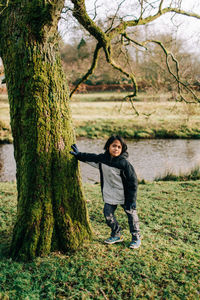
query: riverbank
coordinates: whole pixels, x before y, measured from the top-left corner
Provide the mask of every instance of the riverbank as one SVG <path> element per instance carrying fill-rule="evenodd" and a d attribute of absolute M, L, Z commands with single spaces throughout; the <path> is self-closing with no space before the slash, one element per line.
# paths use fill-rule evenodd
<path fill-rule="evenodd" d="M 122 135 L 125 139 L 164 138 L 200 138 L 200 104 L 195 104 L 187 105 L 184 103 L 180 103 L 165 101 L 158 102 L 150 101 L 139 101 L 134 103 L 135 108 L 140 114 L 136 115 L 130 103 L 126 102 L 88 102 L 71 103 L 72 113 L 75 126 L 78 137 L 99 138 L 106 138 L 114 133 Z"/>
<path fill-rule="evenodd" d="M 53 253 L 47 257 L 39 258 L 29 263 L 14 262 L 7 255 L 9 244 L 11 240 L 12 229 L 16 214 L 16 185 L 12 183 L 0 183 L 1 208 L 0 249 L 0 266 L 1 270 L 0 285 L 0 298 L 11 299 L 97 299 L 134 299 L 138 298 L 149 299 L 187 299 L 196 300 L 199 295 L 199 262 L 200 256 L 199 252 L 200 242 L 198 238 L 199 216 L 199 191 L 200 181 L 192 181 L 188 182 L 157 182 L 139 185 L 138 198 L 138 212 L 142 235 L 142 247 L 137 250 L 129 249 L 130 235 L 128 231 L 127 220 L 125 215 L 120 207 L 117 211 L 117 217 L 123 229 L 124 243 L 113 245 L 106 245 L 102 242 L 108 237 L 109 231 L 104 221 L 102 212 L 103 206 L 99 185 L 84 185 L 91 224 L 94 232 L 94 237 L 92 241 L 87 243 L 77 252 L 71 255 L 64 255 L 60 253 Z"/>
<path fill-rule="evenodd" d="M 200 139 L 200 104 L 188 104 L 169 101 L 167 97 L 162 96 L 155 98 L 142 95 L 138 96 L 137 100 L 134 105 L 139 114 L 137 116 L 129 102 L 117 101 L 117 97 L 121 99 L 124 94 L 116 93 L 108 94 L 98 93 L 100 94 L 78 95 L 71 103 L 72 115 L 77 137 L 97 138 L 106 138 L 114 133 L 122 135 L 125 139 L 138 139 L 173 138 Z M 9 106 L 7 101 L 5 98 L 0 101 L 0 142 L 12 142 L 9 115 Z M 104 96 L 106 101 L 102 101 Z M 114 98 L 116 101 L 110 101 Z"/>

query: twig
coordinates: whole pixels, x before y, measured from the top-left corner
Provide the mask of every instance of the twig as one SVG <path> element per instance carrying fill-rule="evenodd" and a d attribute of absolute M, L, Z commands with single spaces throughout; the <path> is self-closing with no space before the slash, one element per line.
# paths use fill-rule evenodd
<path fill-rule="evenodd" d="M 115 20 L 117 16 L 117 14 L 121 6 L 126 0 L 123 0 L 118 6 L 116 11 L 112 19 L 112 21 L 110 27 L 104 32 L 107 33 L 108 33 L 112 28 Z"/>
<path fill-rule="evenodd" d="M 132 81 L 133 87 L 133 95 L 132 93 L 131 97 L 135 97 L 137 94 L 138 89 L 136 79 L 133 73 L 129 73 L 125 71 L 122 67 L 116 64 L 111 58 L 110 56 L 110 63 L 113 67 L 114 68 L 121 72 L 122 73 L 128 78 Z"/>
<path fill-rule="evenodd" d="M 172 53 L 167 50 L 162 43 L 162 42 L 154 40 L 151 40 L 146 42 L 151 42 L 155 43 L 159 45 L 163 51 L 166 57 L 166 63 L 169 73 L 173 76 L 176 81 L 178 85 L 178 91 L 182 101 L 188 102 L 182 94 L 181 91 L 181 86 L 185 88 L 188 92 L 192 94 L 194 98 L 197 102 L 200 102 L 200 100 L 193 91 L 192 89 L 188 87 L 185 83 L 180 80 L 179 73 L 179 64 L 177 60 L 175 58 Z M 170 67 L 169 63 L 169 59 L 170 57 L 175 64 L 176 72 L 176 74 L 174 74 Z"/>
<path fill-rule="evenodd" d="M 129 41 L 139 46 L 145 48 L 143 49 L 148 50 L 148 48 L 143 44 L 135 40 L 130 38 L 127 34 L 126 32 L 121 35 L 123 36 Z"/>
<path fill-rule="evenodd" d="M 162 5 L 164 0 L 161 0 L 160 4 L 159 5 L 159 11 L 160 13 L 162 9 Z"/>

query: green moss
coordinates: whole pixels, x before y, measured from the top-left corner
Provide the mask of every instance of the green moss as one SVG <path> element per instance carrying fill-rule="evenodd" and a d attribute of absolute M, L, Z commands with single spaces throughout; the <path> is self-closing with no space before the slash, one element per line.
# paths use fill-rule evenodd
<path fill-rule="evenodd" d="M 58 246 L 57 250 L 67 251 L 76 249 L 87 239 L 92 235 L 87 215 L 85 201 L 81 186 L 79 173 L 77 165 L 69 154 L 70 146 L 75 140 L 68 100 L 68 89 L 61 65 L 59 50 L 57 46 L 56 33 L 52 24 L 50 31 L 44 34 L 49 34 L 48 39 L 42 36 L 40 30 L 44 24 L 50 26 L 45 18 L 51 13 L 47 7 L 41 10 L 39 6 L 34 6 L 35 0 L 22 8 L 27 10 L 25 16 L 20 14 L 21 10 L 17 8 L 14 15 L 13 11 L 8 20 L 13 26 L 12 30 L 6 35 L 2 47 L 2 55 L 8 87 L 8 92 L 10 107 L 11 125 L 14 141 L 15 155 L 17 166 L 18 210 L 17 219 L 14 229 L 10 253 L 14 258 L 28 260 L 40 255 L 47 255 L 53 247 Z M 28 15 L 33 8 L 32 20 L 30 17 L 30 28 L 25 26 Z M 20 21 L 17 26 L 13 25 L 14 20 Z M 38 29 L 38 36 L 32 33 Z"/>

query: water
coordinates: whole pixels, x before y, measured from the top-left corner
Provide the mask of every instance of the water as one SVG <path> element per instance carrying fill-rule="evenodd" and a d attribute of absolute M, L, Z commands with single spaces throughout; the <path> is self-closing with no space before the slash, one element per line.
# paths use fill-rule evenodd
<path fill-rule="evenodd" d="M 16 174 L 16 165 L 14 157 L 14 152 L 13 145 L 11 144 L 5 144 L 1 145 L 0 146 L 0 181 L 10 181 L 15 180 Z"/>
<path fill-rule="evenodd" d="M 139 179 L 143 179 L 151 181 L 156 177 L 165 175 L 167 171 L 169 171 L 175 174 L 184 173 L 189 171 L 196 166 L 200 166 L 200 140 L 169 139 L 157 139 L 151 140 L 128 141 L 129 160 L 133 165 L 137 174 Z M 13 145 L 8 144 L 4 145 L 0 145 L 0 181 L 10 181 L 15 180 L 16 168 L 13 152 Z M 77 142 L 80 152 L 102 153 L 105 142 L 104 140 L 96 140 L 81 139 Z M 81 162 L 81 166 L 83 181 L 92 182 L 99 182 L 99 177 L 98 170 L 86 164 Z"/>
<path fill-rule="evenodd" d="M 157 139 L 153 140 L 127 141 L 129 156 L 129 160 L 133 165 L 139 179 L 144 179 L 150 181 L 154 180 L 155 177 L 165 175 L 167 171 L 169 171 L 177 175 L 181 172 L 189 172 L 193 168 L 198 165 L 200 166 L 200 140 L 193 140 L 171 139 Z M 81 140 L 76 144 L 78 144 L 79 150 L 83 152 L 87 152 L 101 153 L 105 143 L 105 141 L 99 140 L 95 141 L 91 140 Z M 84 181 L 99 181 L 98 171 L 85 163 L 81 163 L 81 168 L 85 171 L 82 174 Z"/>

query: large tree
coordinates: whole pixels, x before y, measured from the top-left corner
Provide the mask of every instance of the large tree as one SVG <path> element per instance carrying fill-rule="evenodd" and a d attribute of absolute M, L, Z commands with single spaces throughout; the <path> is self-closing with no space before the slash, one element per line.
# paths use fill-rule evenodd
<path fill-rule="evenodd" d="M 75 138 L 71 118 L 69 103 L 69 94 L 65 76 L 62 70 L 59 49 L 59 35 L 57 29 L 62 10 L 66 10 L 64 0 L 21 0 L 0 0 L 0 54 L 4 64 L 10 107 L 11 125 L 14 142 L 14 150 L 17 167 L 17 182 L 18 198 L 17 219 L 14 229 L 10 253 L 13 258 L 30 259 L 40 255 L 45 255 L 54 250 L 59 250 L 65 252 L 77 249 L 82 242 L 91 237 L 91 232 L 77 162 L 69 153 L 71 144 L 75 142 Z M 140 15 L 129 20 L 119 19 L 116 13 L 105 31 L 93 21 L 87 13 L 84 0 L 72 0 L 70 1 L 73 15 L 97 41 L 93 62 L 84 79 L 91 74 L 96 64 L 100 49 L 104 50 L 108 63 L 123 73 L 133 81 L 134 96 L 138 90 L 134 75 L 123 70 L 114 60 L 112 54 L 112 41 L 120 35 L 125 40 L 137 44 L 138 42 L 129 37 L 127 29 L 151 22 L 165 13 L 171 12 L 200 18 L 198 15 L 185 12 L 179 8 L 170 6 L 164 7 L 165 1 L 132 1 L 140 4 Z M 152 12 L 149 16 L 145 15 L 148 6 L 153 7 Z M 146 48 L 146 42 L 139 45 Z M 176 78 L 180 85 L 177 73 Z"/>
<path fill-rule="evenodd" d="M 14 142 L 14 151 L 17 168 L 17 183 L 18 197 L 17 220 L 14 228 L 11 249 L 11 256 L 22 259 L 30 259 L 36 256 L 48 254 L 52 250 L 59 250 L 64 252 L 77 249 L 82 242 L 91 236 L 91 230 L 89 225 L 85 201 L 81 185 L 81 181 L 76 161 L 69 153 L 71 145 L 75 140 L 68 100 L 68 89 L 65 76 L 61 67 L 59 48 L 59 37 L 57 31 L 57 24 L 63 7 L 64 1 L 14 1 L 10 1 L 0 17 L 0 32 L 1 36 L 0 45 L 0 51 L 4 66 L 10 106 L 11 125 Z"/>

